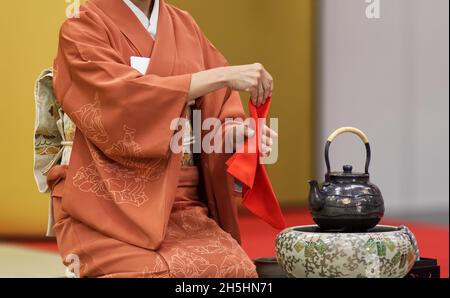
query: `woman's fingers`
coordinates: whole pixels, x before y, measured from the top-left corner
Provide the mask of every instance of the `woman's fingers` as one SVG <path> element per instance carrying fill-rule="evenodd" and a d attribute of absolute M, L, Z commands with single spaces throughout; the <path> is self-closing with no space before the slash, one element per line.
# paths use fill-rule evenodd
<path fill-rule="evenodd" d="M 262 156 L 266 157 L 269 156 L 272 151 L 272 148 L 274 144 L 276 138 L 278 138 L 278 134 L 276 132 L 265 125 L 264 125 L 262 133 L 261 142 L 261 152 Z"/>
<path fill-rule="evenodd" d="M 273 92 L 274 88 L 274 86 L 273 77 L 268 73 L 267 72 L 268 76 L 269 92 L 267 97 L 272 97 Z"/>
<path fill-rule="evenodd" d="M 270 137 L 272 139 L 278 138 L 278 134 L 273 130 L 266 125 L 264 125 L 263 129 L 263 133 L 261 134 L 268 136 L 266 137 Z"/>
<path fill-rule="evenodd" d="M 273 80 L 270 74 L 265 70 L 264 71 L 263 79 L 264 85 L 264 91 L 263 102 L 261 103 L 265 104 L 266 100 L 272 95 L 273 89 Z"/>
<path fill-rule="evenodd" d="M 269 76 L 270 76 L 262 64 L 258 63 L 257 62 L 254 66 L 256 71 L 256 77 L 258 81 L 258 96 L 256 106 L 260 106 L 265 103 L 266 100 L 269 95 L 271 87 L 271 85 L 269 82 Z"/>
<path fill-rule="evenodd" d="M 258 91 L 257 87 L 253 87 L 250 92 L 251 94 L 251 100 L 254 105 L 257 106 L 258 95 Z"/>
<path fill-rule="evenodd" d="M 265 94 L 263 83 L 260 79 L 258 86 L 258 96 L 257 107 L 261 106 L 264 99 L 264 92 Z"/>
<path fill-rule="evenodd" d="M 262 129 L 261 137 L 260 150 L 261 156 L 265 157 L 269 156 L 273 149 L 272 148 L 274 144 L 276 138 L 278 138 L 278 134 L 275 131 L 264 125 Z M 237 140 L 243 140 L 245 139 L 238 136 L 243 134 L 248 139 L 255 137 L 256 131 L 251 127 L 249 123 L 243 123 L 235 123 L 237 134 Z M 238 149 L 242 144 L 238 143 L 235 149 Z"/>
<path fill-rule="evenodd" d="M 243 124 L 244 126 L 244 133 L 245 137 L 250 138 L 254 136 L 255 135 L 255 131 L 247 125 Z"/>
<path fill-rule="evenodd" d="M 261 147 L 261 154 L 264 158 L 265 157 L 269 156 L 272 151 L 272 148 L 263 144 Z"/>
<path fill-rule="evenodd" d="M 267 98 L 268 98 L 271 86 L 270 85 L 268 78 L 269 74 L 268 73 L 262 65 L 260 65 L 259 72 L 259 76 L 260 76 L 259 80 L 260 85 L 258 103 L 258 107 L 261 105 L 265 104 Z"/>
<path fill-rule="evenodd" d="M 262 146 L 263 145 L 264 145 L 268 147 L 272 147 L 274 143 L 273 139 L 267 136 L 263 135 L 261 139 Z"/>
<path fill-rule="evenodd" d="M 263 102 L 264 94 L 265 93 L 263 85 L 261 81 L 258 81 L 257 85 L 256 85 L 251 93 L 251 99 L 253 104 L 258 107 L 261 106 L 262 102 Z"/>
<path fill-rule="evenodd" d="M 265 79 L 263 79 L 262 82 L 263 89 L 263 93 L 261 97 L 261 104 L 264 104 L 265 103 L 268 96 L 268 88 L 269 88 L 267 83 Z"/>

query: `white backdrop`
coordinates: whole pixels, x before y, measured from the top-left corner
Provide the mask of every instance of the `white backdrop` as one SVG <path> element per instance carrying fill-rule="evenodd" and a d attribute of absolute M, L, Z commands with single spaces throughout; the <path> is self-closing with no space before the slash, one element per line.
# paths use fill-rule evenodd
<path fill-rule="evenodd" d="M 385 199 L 387 214 L 413 216 L 419 214 L 448 213 L 449 205 L 449 49 L 449 0 L 380 0 L 380 19 L 368 19 L 365 12 L 368 5 L 364 0 L 320 0 L 319 33 L 319 64 L 319 115 L 318 150 L 322 150 L 327 136 L 335 129 L 341 126 L 356 126 L 367 133 L 372 145 L 373 160 L 371 168 L 372 181 L 380 187 Z M 364 148 L 354 136 L 344 136 L 336 140 L 331 149 L 331 159 L 334 170 L 341 170 L 342 164 L 351 163 L 358 171 L 363 169 Z M 322 174 L 324 162 L 321 153 L 318 162 Z"/>

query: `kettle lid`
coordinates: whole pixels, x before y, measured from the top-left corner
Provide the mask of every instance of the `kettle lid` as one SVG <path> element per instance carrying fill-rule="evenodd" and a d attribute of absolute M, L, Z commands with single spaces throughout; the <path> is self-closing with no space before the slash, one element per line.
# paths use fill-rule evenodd
<path fill-rule="evenodd" d="M 341 172 L 332 172 L 326 175 L 330 178 L 334 180 L 340 180 L 355 179 L 360 180 L 360 179 L 364 180 L 368 180 L 371 176 L 367 173 L 361 173 L 353 172 L 353 166 L 349 165 L 344 165 L 343 167 L 343 171 Z"/>

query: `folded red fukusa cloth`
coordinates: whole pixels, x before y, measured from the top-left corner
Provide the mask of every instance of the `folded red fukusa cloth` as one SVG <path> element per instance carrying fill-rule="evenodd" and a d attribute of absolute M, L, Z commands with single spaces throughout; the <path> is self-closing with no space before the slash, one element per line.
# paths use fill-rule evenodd
<path fill-rule="evenodd" d="M 250 117 L 255 121 L 255 136 L 250 139 L 245 141 L 243 149 L 236 153 L 227 161 L 228 173 L 238 180 L 243 183 L 243 204 L 248 210 L 275 228 L 280 230 L 285 228 L 286 224 L 266 171 L 264 165 L 260 163 L 260 141 L 261 133 L 259 125 L 265 122 L 260 123 L 259 119 L 266 119 L 268 114 L 272 98 L 268 98 L 265 104 L 258 108 L 250 101 L 249 107 Z M 251 150 L 254 152 L 249 152 L 249 141 L 256 145 L 256 150 Z"/>

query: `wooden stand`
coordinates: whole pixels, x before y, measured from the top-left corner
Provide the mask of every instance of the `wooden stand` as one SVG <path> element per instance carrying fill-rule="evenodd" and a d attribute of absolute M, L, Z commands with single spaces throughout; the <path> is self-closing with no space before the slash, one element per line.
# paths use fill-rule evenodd
<path fill-rule="evenodd" d="M 440 278 L 440 267 L 436 259 L 421 258 L 421 260 L 417 262 L 416 263 L 411 271 L 405 278 Z"/>
<path fill-rule="evenodd" d="M 421 260 L 416 263 L 411 271 L 405 278 L 440 278 L 440 267 L 435 259 L 421 258 Z M 254 260 L 255 266 L 256 264 L 258 274 L 260 278 L 287 278 L 287 275 L 283 271 L 281 267 L 277 262 L 275 258 L 270 257 L 268 258 L 261 258 Z"/>

